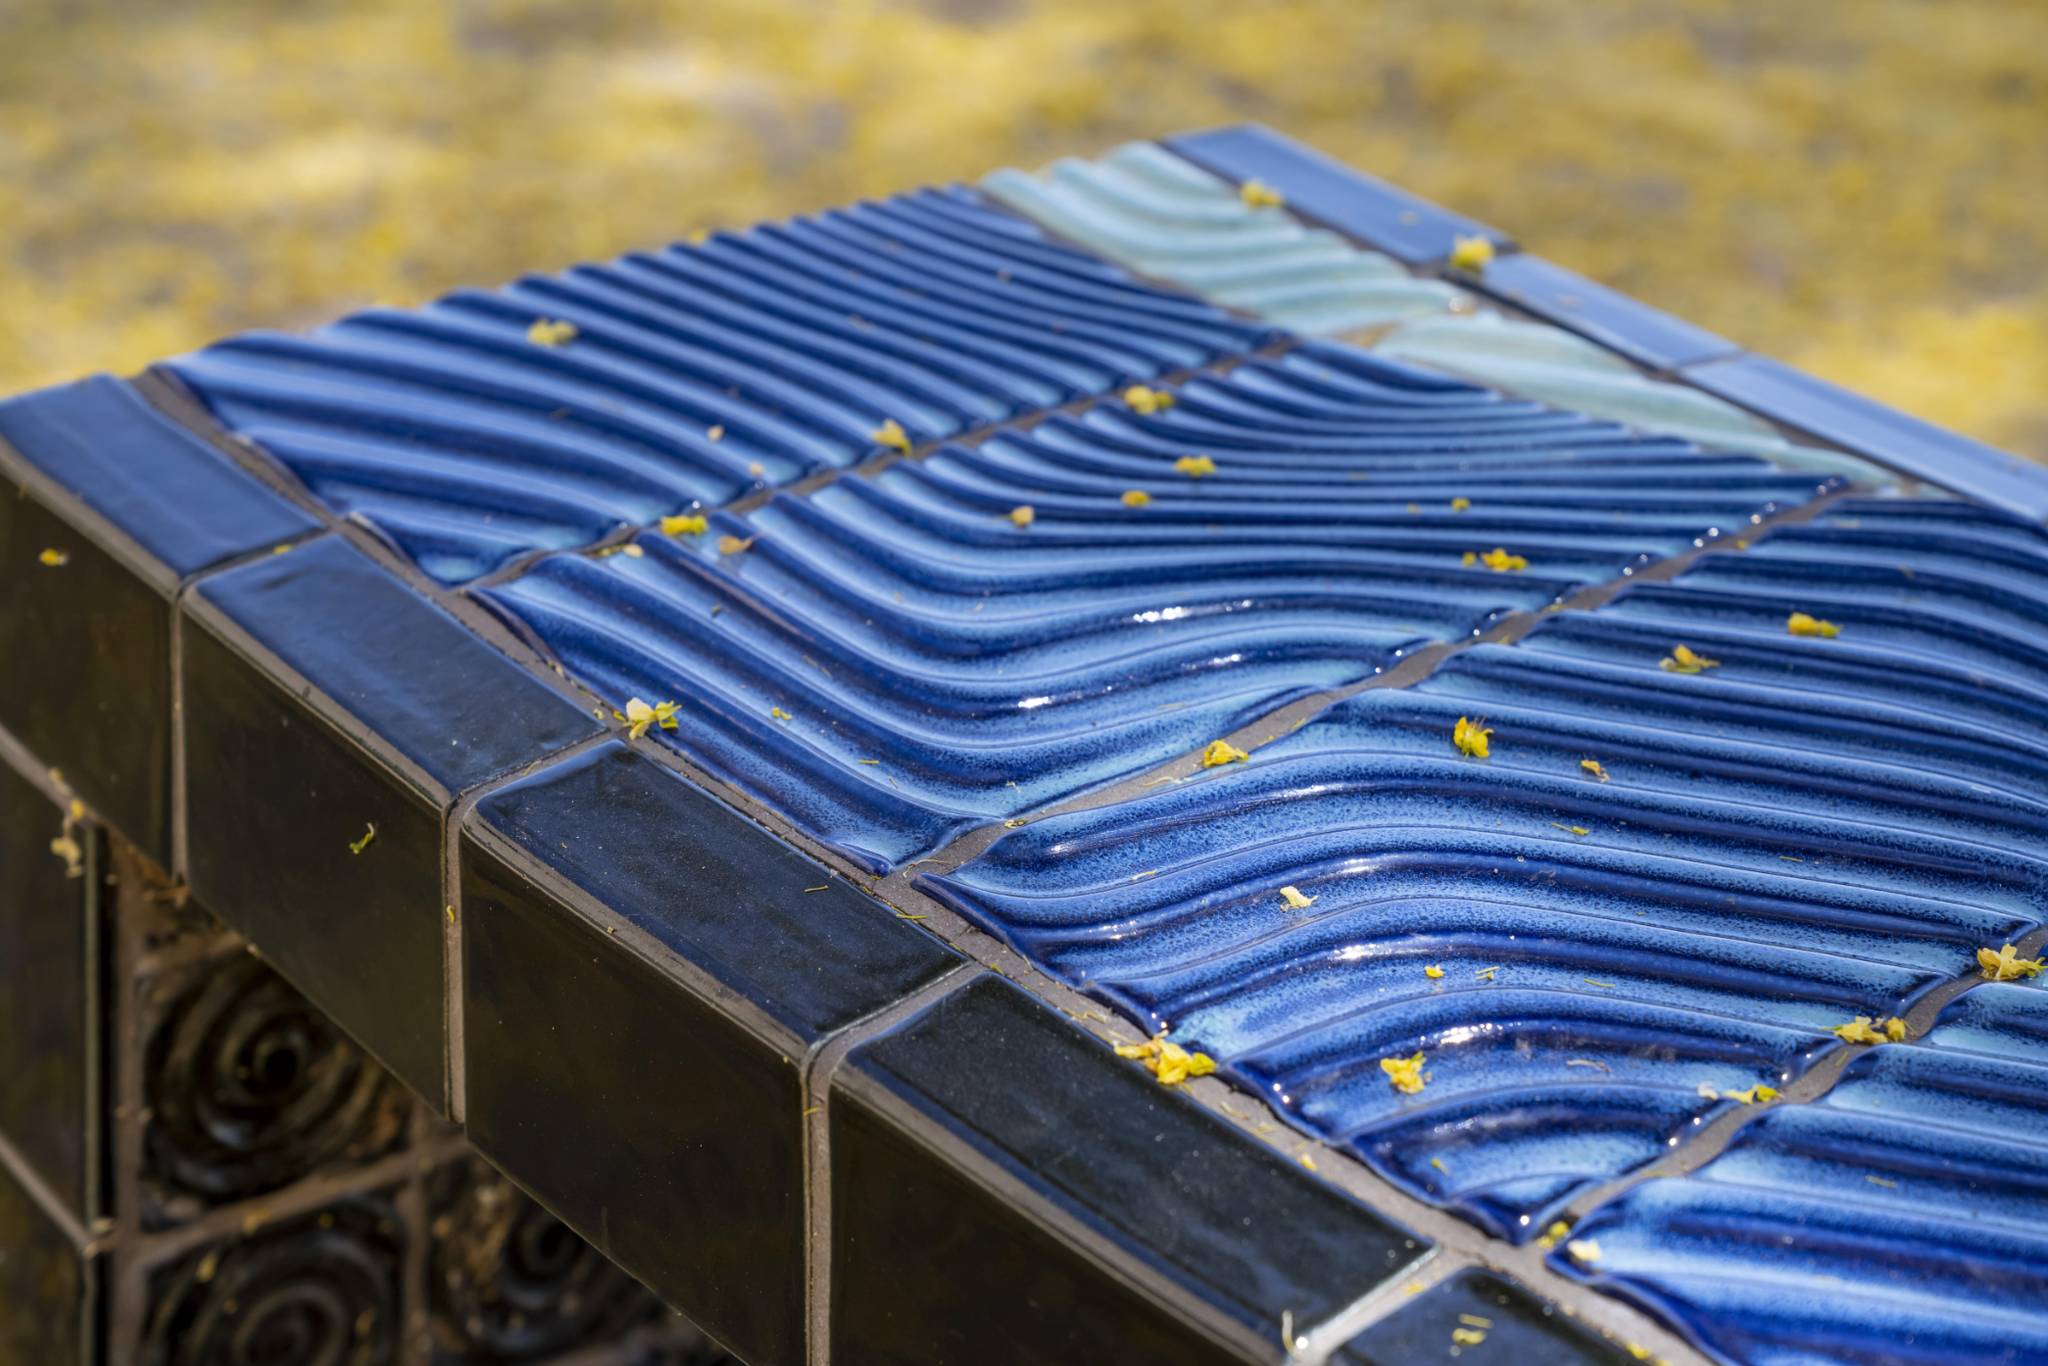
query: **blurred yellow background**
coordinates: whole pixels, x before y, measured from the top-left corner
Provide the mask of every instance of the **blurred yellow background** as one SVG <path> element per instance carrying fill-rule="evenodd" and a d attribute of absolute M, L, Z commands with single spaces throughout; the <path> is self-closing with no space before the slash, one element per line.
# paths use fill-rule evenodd
<path fill-rule="evenodd" d="M 1339 0 L 1194 5 L 1182 0 L 696 0 L 667 5 L 565 0 L 271 4 L 250 0 L 0 0 L 0 391 L 141 363 L 249 325 L 303 327 L 360 303 L 418 301 L 442 290 L 904 187 L 1198 125 L 1257 118 L 1508 231 L 1551 256 L 1749 344 L 1984 438 L 2048 460 L 2048 4 L 2032 0 L 1862 0 L 1784 5 L 1678 0 L 1491 0 L 1402 5 Z"/>

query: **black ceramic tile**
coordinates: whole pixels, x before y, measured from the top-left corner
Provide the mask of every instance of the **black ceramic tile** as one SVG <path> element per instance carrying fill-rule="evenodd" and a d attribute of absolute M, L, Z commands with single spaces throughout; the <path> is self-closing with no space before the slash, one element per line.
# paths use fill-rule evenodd
<path fill-rule="evenodd" d="M 1157 1082 L 1052 1010 L 1000 979 L 982 978 L 852 1054 L 833 1086 L 834 1351 L 854 1361 L 1244 1360 L 1200 1335 L 1179 1311 L 1187 1304 L 1209 1304 L 1245 1326 L 1245 1340 L 1278 1343 L 1284 1313 L 1305 1326 L 1327 1317 L 1408 1264 L 1426 1244 Z M 1041 1219 L 1106 1236 L 1129 1261 L 1186 1288 L 1164 1301 L 1105 1271 L 1061 1235 L 954 1164 L 954 1140 L 1030 1188 Z"/>
<path fill-rule="evenodd" d="M 1940 486 L 2037 519 L 2048 516 L 2048 467 L 1962 436 L 1763 356 L 1745 355 L 1686 367 L 1685 378 L 1701 389 Z"/>
<path fill-rule="evenodd" d="M 89 1366 L 94 1359 L 87 1330 L 95 1269 L 4 1167 L 0 1167 L 0 1366 Z"/>
<path fill-rule="evenodd" d="M 94 970 L 89 951 L 87 883 L 83 877 L 68 877 L 66 861 L 52 852 L 49 844 L 62 828 L 63 812 L 13 770 L 0 763 L 0 1132 L 83 1220 L 96 1212 L 87 1208 L 87 1127 L 91 1120 L 93 1071 L 88 1062 L 88 973 Z"/>
<path fill-rule="evenodd" d="M 685 780 L 617 743 L 609 743 L 499 790 L 479 803 L 478 819 L 750 1001 L 808 1042 L 916 989 L 961 961 L 957 955 Z"/>
<path fill-rule="evenodd" d="M 1623 1363 L 1640 1359 L 1578 1323 L 1558 1307 L 1538 1299 L 1516 1283 L 1484 1270 L 1468 1269 L 1459 1272 L 1359 1334 L 1338 1351 L 1333 1360 L 1343 1366 L 1405 1366 L 1417 1362 L 1456 1359 L 1464 1366 L 1524 1366 L 1529 1363 L 1564 1366 L 1568 1363 Z"/>
<path fill-rule="evenodd" d="M 1436 262 L 1448 256 L 1459 236 L 1483 236 L 1498 246 L 1507 244 L 1508 238 L 1498 231 L 1368 175 L 1259 124 L 1239 124 L 1165 139 L 1165 146 L 1203 167 L 1234 181 L 1258 180 L 1282 193 L 1288 206 L 1409 263 Z"/>
<path fill-rule="evenodd" d="M 805 1218 L 800 1059 L 790 1043 L 764 1040 L 563 905 L 500 859 L 473 846 L 465 849 L 463 887 L 467 1125 L 471 1142 L 598 1248 L 757 1366 L 789 1366 L 803 1359 Z"/>
<path fill-rule="evenodd" d="M 1473 282 L 1479 289 L 1650 367 L 1666 370 L 1735 354 L 1740 348 L 1719 336 L 1539 257 L 1525 253 L 1509 253 L 1494 260 Z"/>
<path fill-rule="evenodd" d="M 189 598 L 183 652 L 189 829 L 188 877 L 196 897 L 255 944 L 283 973 L 421 1094 L 438 1102 L 442 1093 L 443 813 L 453 793 L 599 730 L 594 718 L 542 685 L 339 538 L 325 538 L 207 579 Z"/>
<path fill-rule="evenodd" d="M 149 406 L 127 384 L 102 376 L 0 402 L 0 472 L 20 488 L 0 506 L 0 660 L 0 722 L 49 763 L 104 817 L 160 862 L 169 862 L 170 600 L 180 579 L 240 553 L 297 536 L 314 526 L 311 520 Z"/>

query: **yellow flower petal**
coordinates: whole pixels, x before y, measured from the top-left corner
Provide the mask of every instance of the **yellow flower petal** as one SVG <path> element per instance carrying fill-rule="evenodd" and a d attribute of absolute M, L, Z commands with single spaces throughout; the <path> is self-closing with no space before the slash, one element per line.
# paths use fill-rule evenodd
<path fill-rule="evenodd" d="M 40 564 L 46 567 L 61 567 L 69 563 L 70 556 L 68 552 L 54 548 L 46 548 L 40 552 L 37 558 Z"/>
<path fill-rule="evenodd" d="M 1461 715 L 1454 728 L 1453 739 L 1455 747 L 1465 755 L 1484 759 L 1490 756 L 1490 737 L 1492 729 Z"/>
<path fill-rule="evenodd" d="M 663 534 L 673 537 L 685 535 L 702 535 L 708 530 L 708 519 L 702 514 L 678 514 L 660 518 L 659 528 Z"/>
<path fill-rule="evenodd" d="M 1432 964 L 1425 967 L 1424 971 L 1426 976 L 1431 979 L 1440 979 L 1445 975 L 1444 971 L 1440 966 Z"/>
<path fill-rule="evenodd" d="M 1671 655 L 1660 660 L 1660 668 L 1669 672 L 1688 674 L 1696 674 L 1704 670 L 1720 667 L 1720 662 L 1700 655 L 1684 644 L 1676 644 Z"/>
<path fill-rule="evenodd" d="M 1296 887 L 1288 884 L 1280 889 L 1283 900 L 1290 909 L 1303 910 L 1312 906 L 1318 898 L 1306 896 Z"/>
<path fill-rule="evenodd" d="M 1795 611 L 1789 615 L 1786 623 L 1788 632 L 1793 636 L 1835 638 L 1839 633 L 1839 629 L 1834 623 L 1814 617 L 1804 612 Z"/>
<path fill-rule="evenodd" d="M 550 347 L 563 346 L 579 335 L 579 329 L 572 323 L 560 320 L 536 319 L 529 327 L 526 334 L 529 341 L 535 344 Z"/>
<path fill-rule="evenodd" d="M 1575 1239 L 1566 1243 L 1566 1251 L 1574 1260 L 1583 1264 L 1591 1264 L 1601 1259 L 1602 1251 L 1597 1241 L 1592 1239 Z"/>
<path fill-rule="evenodd" d="M 1232 745 L 1226 740 L 1218 739 L 1211 742 L 1205 749 L 1201 758 L 1202 767 L 1207 768 L 1220 766 L 1235 762 L 1248 762 L 1249 756 L 1247 752 Z"/>
<path fill-rule="evenodd" d="M 1276 189 L 1258 179 L 1248 179 L 1240 185 L 1239 195 L 1242 202 L 1251 208 L 1282 207 L 1285 202 L 1284 196 Z"/>
<path fill-rule="evenodd" d="M 1174 466 L 1175 470 L 1191 478 L 1201 478 L 1216 472 L 1218 467 L 1213 458 L 1207 455 L 1189 455 L 1178 458 Z"/>
<path fill-rule="evenodd" d="M 1580 760 L 1579 768 L 1597 778 L 1600 782 L 1605 783 L 1610 780 L 1610 775 L 1599 761 L 1589 758 Z"/>
<path fill-rule="evenodd" d="M 777 705 L 771 708 L 771 715 L 775 720 L 786 722 L 792 719 L 792 715 Z"/>
<path fill-rule="evenodd" d="M 1908 1027 L 1905 1021 L 1898 1017 L 1891 1017 L 1883 1022 L 1883 1029 L 1887 1039 L 1893 1042 L 1901 1042 L 1907 1037 Z"/>
<path fill-rule="evenodd" d="M 1520 572 L 1528 567 L 1529 561 L 1523 556 L 1509 553 L 1504 547 L 1497 547 L 1477 558 L 1494 572 Z"/>
<path fill-rule="evenodd" d="M 1125 390 L 1122 396 L 1126 404 L 1135 411 L 1145 415 L 1154 414 L 1173 405 L 1175 396 L 1169 391 L 1154 389 L 1144 385 L 1132 385 Z"/>
<path fill-rule="evenodd" d="M 1009 520 L 1019 528 L 1027 528 L 1034 524 L 1035 518 L 1035 509 L 1030 505 L 1019 505 L 1011 510 L 1008 514 Z"/>
<path fill-rule="evenodd" d="M 375 840 L 377 833 L 377 826 L 373 823 L 367 823 L 366 833 L 359 839 L 350 842 L 349 847 L 352 855 L 361 855 Z"/>
<path fill-rule="evenodd" d="M 1468 511 L 1472 505 L 1471 501 L 1468 497 L 1459 496 L 1452 499 L 1450 503 L 1451 510 L 1458 512 Z"/>
<path fill-rule="evenodd" d="M 908 455 L 913 447 L 907 433 L 898 421 L 892 418 L 884 421 L 881 426 L 870 433 L 871 438 L 876 444 Z"/>
<path fill-rule="evenodd" d="M 1455 238 L 1453 248 L 1449 258 L 1449 265 L 1456 269 L 1476 274 L 1482 273 L 1495 257 L 1495 248 L 1490 240 L 1482 236 L 1467 236 L 1461 235 Z"/>
<path fill-rule="evenodd" d="M 758 540 L 758 536 L 741 538 L 730 535 L 722 535 L 717 542 L 717 549 L 721 555 L 729 556 L 744 553 Z"/>
<path fill-rule="evenodd" d="M 1124 492 L 1121 496 L 1121 501 L 1125 506 L 1136 508 L 1147 506 L 1152 501 L 1149 493 L 1143 490 L 1133 489 Z"/>
<path fill-rule="evenodd" d="M 1380 1059 L 1379 1064 L 1394 1089 L 1404 1094 L 1419 1094 L 1424 1088 L 1428 1079 L 1423 1070 L 1425 1054 L 1419 1051 L 1408 1057 L 1393 1056 Z"/>
<path fill-rule="evenodd" d="M 2013 945 L 2008 943 L 1996 951 L 1986 948 L 1979 948 L 1976 957 L 1985 978 L 1994 981 L 2006 981 L 2036 976 L 2044 970 L 2044 960 L 2019 958 Z"/>
<path fill-rule="evenodd" d="M 1846 1023 L 1833 1027 L 1832 1032 L 1844 1041 L 1861 1044 L 1881 1044 L 1888 1041 L 1886 1034 L 1874 1027 L 1872 1017 L 1859 1016 Z"/>

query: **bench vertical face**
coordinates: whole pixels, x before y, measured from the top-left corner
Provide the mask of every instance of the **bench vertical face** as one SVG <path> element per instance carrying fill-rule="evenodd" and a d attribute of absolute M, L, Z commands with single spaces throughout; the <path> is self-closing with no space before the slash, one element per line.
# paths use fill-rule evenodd
<path fill-rule="evenodd" d="M 127 382 L 103 377 L 1 403 L 0 714 L 0 1248 L 0 1361 L 215 1342 L 278 1285 L 342 1306 L 306 1332 L 364 1361 L 564 1360 L 590 1342 L 681 1348 L 701 1331 L 755 1366 L 1073 1360 L 1392 1362 L 1455 1348 L 1567 1361 L 1765 1359 L 1794 1342 L 1871 1357 L 1905 1336 L 1958 1357 L 2047 1351 L 2038 1300 L 2044 830 L 2048 474 L 1795 372 L 1521 250 L 1514 239 L 1259 128 L 1239 126 L 901 195 L 284 334 L 235 336 Z M 1839 1246 L 1861 1248 L 1867 1278 L 1818 1296 Z"/>

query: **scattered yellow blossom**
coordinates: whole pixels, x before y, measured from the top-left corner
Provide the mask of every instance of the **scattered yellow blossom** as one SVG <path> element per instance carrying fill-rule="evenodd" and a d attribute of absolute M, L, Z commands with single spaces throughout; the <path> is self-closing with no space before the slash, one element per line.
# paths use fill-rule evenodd
<path fill-rule="evenodd" d="M 674 537 L 685 535 L 702 535 L 708 530 L 708 520 L 703 514 L 679 514 L 661 517 L 659 525 L 660 531 L 667 536 Z"/>
<path fill-rule="evenodd" d="M 1480 1329 L 1461 1327 L 1454 1327 L 1451 1332 L 1452 1343 L 1462 1346 L 1474 1346 L 1484 1343 L 1486 1336 L 1486 1332 Z"/>
<path fill-rule="evenodd" d="M 1284 196 L 1276 189 L 1262 181 L 1255 179 L 1248 179 L 1240 185 L 1239 193 L 1241 201 L 1251 208 L 1282 207 L 1285 202 Z"/>
<path fill-rule="evenodd" d="M 1884 1022 L 1883 1029 L 1887 1039 L 1893 1042 L 1901 1042 L 1907 1037 L 1908 1027 L 1905 1021 L 1899 1017 L 1891 1017 Z"/>
<path fill-rule="evenodd" d="M 1529 562 L 1526 557 L 1508 552 L 1504 547 L 1497 547 L 1492 550 L 1477 556 L 1477 560 L 1495 572 L 1517 572 L 1527 569 Z"/>
<path fill-rule="evenodd" d="M 2033 977 L 2041 973 L 2044 967 L 2043 960 L 2019 958 L 2013 945 L 2009 943 L 1997 951 L 1980 947 L 1976 956 L 1984 977 L 1995 982 Z"/>
<path fill-rule="evenodd" d="M 680 706 L 679 702 L 671 701 L 650 705 L 637 696 L 628 700 L 621 718 L 629 724 L 629 738 L 637 739 L 643 737 L 650 727 L 657 725 L 666 730 L 674 730 L 679 727 L 675 718 Z"/>
<path fill-rule="evenodd" d="M 758 539 L 758 536 L 741 538 L 727 534 L 720 537 L 717 543 L 717 549 L 721 555 L 729 556 L 747 552 Z"/>
<path fill-rule="evenodd" d="M 1705 670 L 1720 667 L 1720 661 L 1701 656 L 1685 644 L 1676 644 L 1671 655 L 1660 660 L 1660 668 L 1666 671 L 1685 674 L 1696 674 Z"/>
<path fill-rule="evenodd" d="M 1468 497 L 1461 496 L 1453 498 L 1450 502 L 1451 511 L 1458 512 L 1468 511 L 1472 506 L 1471 501 Z"/>
<path fill-rule="evenodd" d="M 1832 1032 L 1844 1041 L 1861 1044 L 1881 1044 L 1887 1042 L 1887 1035 L 1874 1025 L 1872 1016 L 1859 1016 L 1846 1023 L 1832 1027 Z"/>
<path fill-rule="evenodd" d="M 1201 755 L 1201 767 L 1206 768 L 1221 766 L 1234 762 L 1247 762 L 1250 756 L 1247 752 L 1232 745 L 1225 739 L 1212 740 Z"/>
<path fill-rule="evenodd" d="M 1317 898 L 1306 896 L 1295 885 L 1286 885 L 1280 889 L 1283 900 L 1290 909 L 1299 910 L 1307 909 L 1313 905 Z"/>
<path fill-rule="evenodd" d="M 1579 767 L 1602 783 L 1610 781 L 1610 775 L 1599 761 L 1589 758 L 1580 760 Z"/>
<path fill-rule="evenodd" d="M 1741 1091 L 1728 1091 L 1721 1093 L 1722 1098 L 1733 1100 L 1745 1105 L 1775 1101 L 1781 1094 L 1777 1089 L 1766 1085 L 1760 1084 Z"/>
<path fill-rule="evenodd" d="M 1804 612 L 1796 611 L 1789 615 L 1786 623 L 1788 632 L 1795 636 L 1833 638 L 1839 634 L 1839 629 L 1834 623 L 1814 617 Z"/>
<path fill-rule="evenodd" d="M 912 447 L 908 435 L 899 422 L 892 418 L 884 421 L 881 426 L 870 433 L 871 438 L 876 444 L 908 455 Z"/>
<path fill-rule="evenodd" d="M 1432 964 L 1426 966 L 1424 970 L 1426 976 L 1432 980 L 1440 979 L 1445 975 L 1443 969 L 1438 965 Z"/>
<path fill-rule="evenodd" d="M 1393 1056 L 1380 1059 L 1379 1065 L 1387 1075 L 1394 1089 L 1404 1094 L 1418 1094 L 1425 1088 L 1427 1077 L 1423 1070 L 1425 1053 L 1418 1051 L 1409 1057 Z"/>
<path fill-rule="evenodd" d="M 1469 236 L 1461 235 L 1455 238 L 1453 248 L 1449 258 L 1449 265 L 1456 269 L 1476 274 L 1482 273 L 1495 257 L 1495 248 L 1490 240 L 1482 236 Z"/>
<path fill-rule="evenodd" d="M 1575 1239 L 1566 1243 L 1566 1251 L 1572 1259 L 1582 1264 L 1592 1264 L 1601 1259 L 1602 1251 L 1597 1241 L 1593 1239 Z"/>
<path fill-rule="evenodd" d="M 1162 1034 L 1144 1043 L 1118 1046 L 1115 1051 L 1120 1058 L 1141 1060 L 1162 1085 L 1177 1085 L 1192 1077 L 1208 1075 L 1216 1071 L 1216 1063 L 1209 1055 L 1199 1052 L 1192 1053 L 1169 1041 Z"/>
<path fill-rule="evenodd" d="M 1305 1169 L 1311 1172 L 1317 1172 L 1318 1168 L 1311 1153 L 1304 1151 L 1298 1155 L 1299 1162 Z"/>
<path fill-rule="evenodd" d="M 565 345 L 579 334 L 579 329 L 572 323 L 562 320 L 536 319 L 529 327 L 526 334 L 529 341 L 541 346 L 556 347 Z"/>
<path fill-rule="evenodd" d="M 786 722 L 792 719 L 792 715 L 777 705 L 770 708 L 772 718 L 781 721 Z"/>
<path fill-rule="evenodd" d="M 361 855 L 375 840 L 377 833 L 377 826 L 373 823 L 367 823 L 366 831 L 360 839 L 350 842 L 349 847 L 352 855 Z"/>
<path fill-rule="evenodd" d="M 1008 517 L 1013 524 L 1020 528 L 1027 528 L 1034 524 L 1035 518 L 1035 508 L 1030 505 L 1019 505 L 1010 510 Z"/>
<path fill-rule="evenodd" d="M 715 424 L 706 429 L 706 436 L 709 441 L 717 442 L 722 440 L 726 432 L 726 428 L 721 424 Z"/>
<path fill-rule="evenodd" d="M 1124 391 L 1122 397 L 1128 406 L 1141 414 L 1152 415 L 1174 404 L 1174 396 L 1168 391 L 1154 389 L 1144 385 L 1131 385 Z"/>
<path fill-rule="evenodd" d="M 1557 1220 L 1547 1227 L 1543 1235 L 1536 1239 L 1537 1246 L 1547 1250 L 1555 1247 L 1570 1231 L 1570 1225 L 1562 1220 Z"/>
<path fill-rule="evenodd" d="M 1453 741 L 1456 748 L 1465 755 L 1485 759 L 1489 757 L 1492 729 L 1467 717 L 1461 716 L 1454 727 Z"/>
<path fill-rule="evenodd" d="M 1216 472 L 1218 467 L 1213 458 L 1207 455 L 1189 455 L 1178 458 L 1174 465 L 1175 470 L 1191 478 L 1201 478 Z"/>
<path fill-rule="evenodd" d="M 1132 489 L 1124 492 L 1121 496 L 1121 502 L 1128 507 L 1137 508 L 1147 506 L 1151 501 L 1151 495 L 1144 490 Z"/>
<path fill-rule="evenodd" d="M 69 562 L 70 556 L 68 552 L 54 548 L 46 548 L 40 552 L 37 558 L 40 564 L 46 567 L 62 567 Z"/>

